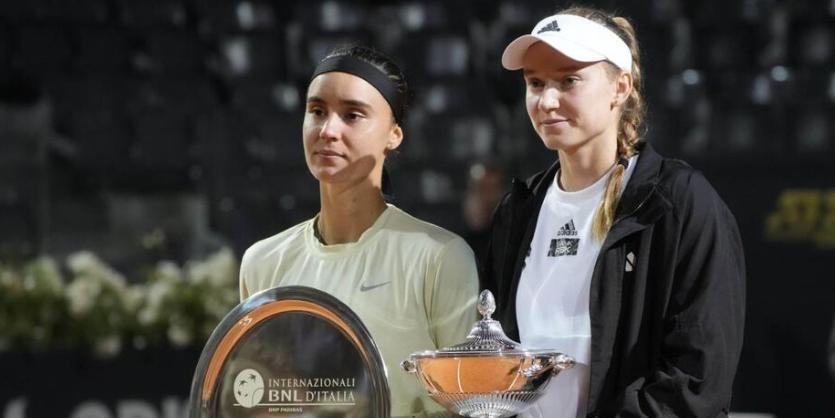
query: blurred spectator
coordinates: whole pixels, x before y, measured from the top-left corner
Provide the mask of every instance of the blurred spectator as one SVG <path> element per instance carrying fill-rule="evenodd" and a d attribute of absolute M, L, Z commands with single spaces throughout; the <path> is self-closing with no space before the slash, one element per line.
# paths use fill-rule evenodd
<path fill-rule="evenodd" d="M 470 167 L 463 205 L 463 217 L 466 228 L 462 235 L 474 251 L 478 260 L 481 261 L 486 251 L 489 237 L 489 229 L 492 213 L 506 191 L 506 174 L 504 168 L 496 163 L 475 163 Z"/>

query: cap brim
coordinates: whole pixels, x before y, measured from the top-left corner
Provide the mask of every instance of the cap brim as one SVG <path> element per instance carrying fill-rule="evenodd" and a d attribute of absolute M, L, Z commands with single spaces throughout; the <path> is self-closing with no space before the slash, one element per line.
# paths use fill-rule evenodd
<path fill-rule="evenodd" d="M 537 42 L 544 42 L 552 48 L 573 60 L 580 62 L 593 62 L 606 60 L 606 57 L 589 49 L 555 34 L 539 35 L 533 35 L 529 34 L 518 37 L 507 46 L 503 52 L 501 61 L 504 68 L 508 70 L 518 70 L 523 68 L 523 62 L 524 56 L 530 46 Z"/>

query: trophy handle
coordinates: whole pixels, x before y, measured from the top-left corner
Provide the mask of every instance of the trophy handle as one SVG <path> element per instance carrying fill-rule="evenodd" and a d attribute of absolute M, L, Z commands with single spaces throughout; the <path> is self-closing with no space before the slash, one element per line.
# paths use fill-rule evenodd
<path fill-rule="evenodd" d="M 401 369 L 408 373 L 413 374 L 417 373 L 417 368 L 415 362 L 411 360 L 405 360 L 400 363 Z"/>
<path fill-rule="evenodd" d="M 529 378 L 539 374 L 551 367 L 552 374 L 555 375 L 564 370 L 572 368 L 576 363 L 572 357 L 561 353 L 549 357 L 544 361 L 538 358 L 534 360 L 530 366 L 520 370 L 520 373 L 524 376 Z"/>
<path fill-rule="evenodd" d="M 574 367 L 576 363 L 575 359 L 573 357 L 560 353 L 551 358 L 551 362 L 554 366 L 552 373 L 556 375 L 560 372 Z"/>
<path fill-rule="evenodd" d="M 534 358 L 531 365 L 519 371 L 520 374 L 527 378 L 531 378 L 538 375 L 542 373 L 546 368 L 551 366 L 553 362 L 553 358 L 550 358 L 546 361 L 544 361 L 540 358 Z"/>

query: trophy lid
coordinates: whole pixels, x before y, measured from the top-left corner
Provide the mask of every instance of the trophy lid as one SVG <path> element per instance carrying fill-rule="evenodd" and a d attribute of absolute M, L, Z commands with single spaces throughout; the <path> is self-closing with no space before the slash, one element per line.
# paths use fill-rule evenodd
<path fill-rule="evenodd" d="M 438 350 L 439 353 L 470 353 L 474 354 L 487 353 L 503 353 L 526 352 L 519 343 L 506 336 L 500 323 L 490 317 L 495 311 L 496 306 L 494 297 L 489 290 L 485 290 L 480 293 L 477 306 L 479 312 L 483 318 L 475 323 L 464 342 Z"/>

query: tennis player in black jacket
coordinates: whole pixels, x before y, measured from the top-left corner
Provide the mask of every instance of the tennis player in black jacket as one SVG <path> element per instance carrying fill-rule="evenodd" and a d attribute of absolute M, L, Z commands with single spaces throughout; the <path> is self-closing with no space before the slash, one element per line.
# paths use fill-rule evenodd
<path fill-rule="evenodd" d="M 494 214 L 489 250 L 483 266 L 482 285 L 494 292 L 499 307 L 497 315 L 508 334 L 531 348 L 553 348 L 575 357 L 579 366 L 560 374 L 550 384 L 547 392 L 527 414 L 534 417 L 625 416 L 724 416 L 728 413 L 732 385 L 742 345 L 745 297 L 745 269 L 740 235 L 733 215 L 705 178 L 684 162 L 659 156 L 640 136 L 644 115 L 638 45 L 630 22 L 592 9 L 572 8 L 538 22 L 530 35 L 521 36 L 508 45 L 501 60 L 505 69 L 522 70 L 526 87 L 526 105 L 532 124 L 548 150 L 556 152 L 558 162 L 524 182 L 516 180 Z"/>

